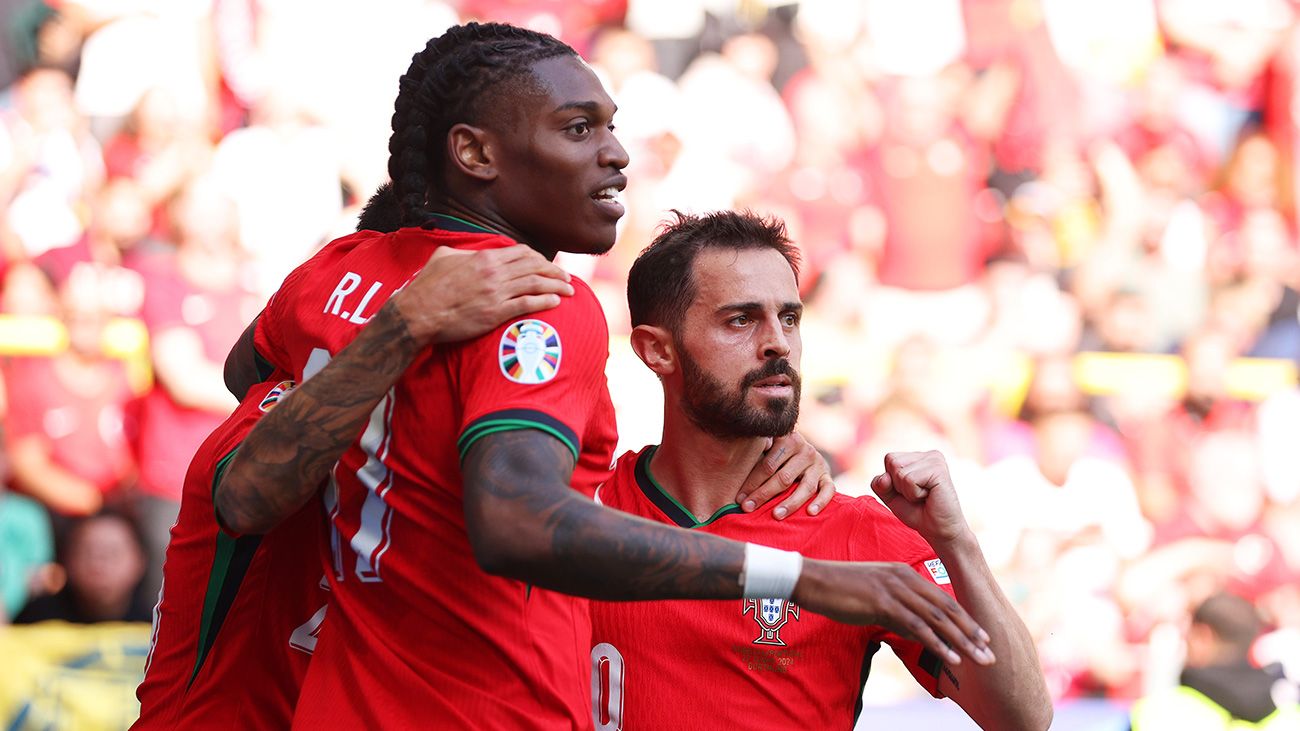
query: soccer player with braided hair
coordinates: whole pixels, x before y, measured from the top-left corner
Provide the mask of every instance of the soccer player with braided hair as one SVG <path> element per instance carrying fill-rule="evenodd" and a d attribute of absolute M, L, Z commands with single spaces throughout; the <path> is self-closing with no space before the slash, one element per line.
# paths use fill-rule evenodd
<path fill-rule="evenodd" d="M 574 277 L 574 294 L 552 309 L 512 320 L 481 337 L 427 349 L 422 310 L 398 308 L 409 332 L 395 336 L 385 368 L 404 367 L 400 378 L 307 380 L 256 426 L 216 487 L 216 509 L 229 530 L 261 533 L 309 500 L 320 477 L 331 476 L 326 498 L 333 534 L 329 573 L 332 603 L 295 713 L 296 728 L 589 728 L 588 610 L 578 596 L 611 600 L 776 597 L 842 621 L 890 626 L 951 662 L 993 662 L 986 634 L 955 601 L 932 584 L 887 582 L 873 565 L 823 561 L 656 524 L 601 507 L 589 499 L 608 472 L 617 435 L 604 377 L 609 332 L 592 290 Z M 393 120 L 389 170 L 404 227 L 391 233 L 363 232 L 333 242 L 290 275 L 228 361 L 228 383 L 237 391 L 260 379 L 255 365 L 273 363 L 302 382 L 349 344 L 361 327 L 412 279 L 437 247 L 497 251 L 524 245 L 548 258 L 560 251 L 601 254 L 613 245 L 627 158 L 613 134 L 614 104 L 590 68 L 567 46 L 546 35 L 508 26 L 473 23 L 452 28 L 417 54 L 401 82 Z"/>

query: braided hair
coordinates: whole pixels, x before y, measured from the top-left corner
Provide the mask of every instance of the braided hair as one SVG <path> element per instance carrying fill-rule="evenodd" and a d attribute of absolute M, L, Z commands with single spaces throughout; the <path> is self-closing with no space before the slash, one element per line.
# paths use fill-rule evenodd
<path fill-rule="evenodd" d="M 430 190 L 440 182 L 446 161 L 446 134 L 457 123 L 480 123 L 493 88 L 504 82 L 527 78 L 536 62 L 558 56 L 578 54 L 571 47 L 549 35 L 505 24 L 473 22 L 448 29 L 445 33 L 428 41 L 424 49 L 414 55 L 410 66 L 400 80 L 390 136 L 388 170 L 404 226 L 425 225 L 432 216 L 427 204 Z"/>

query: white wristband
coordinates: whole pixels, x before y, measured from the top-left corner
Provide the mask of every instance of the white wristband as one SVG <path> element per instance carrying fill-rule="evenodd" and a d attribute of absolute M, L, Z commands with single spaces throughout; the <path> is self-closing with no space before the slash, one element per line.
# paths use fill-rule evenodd
<path fill-rule="evenodd" d="M 745 559 L 740 578 L 744 599 L 772 598 L 789 599 L 793 592 L 801 573 L 803 561 L 802 555 L 796 552 L 786 551 L 746 542 L 745 549 Z"/>

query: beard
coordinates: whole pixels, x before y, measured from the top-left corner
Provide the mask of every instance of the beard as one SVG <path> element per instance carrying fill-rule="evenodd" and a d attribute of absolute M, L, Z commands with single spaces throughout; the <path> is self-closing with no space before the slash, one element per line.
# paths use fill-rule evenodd
<path fill-rule="evenodd" d="M 737 388 L 732 391 L 702 368 L 678 345 L 684 384 L 682 400 L 683 411 L 696 426 L 713 436 L 727 438 L 775 437 L 789 434 L 797 423 L 801 381 L 798 373 L 785 358 L 766 361 L 765 365 L 746 374 Z M 790 379 L 793 395 L 789 398 L 780 397 L 768 398 L 762 408 L 748 404 L 746 397 L 752 385 L 764 379 L 784 375 Z"/>

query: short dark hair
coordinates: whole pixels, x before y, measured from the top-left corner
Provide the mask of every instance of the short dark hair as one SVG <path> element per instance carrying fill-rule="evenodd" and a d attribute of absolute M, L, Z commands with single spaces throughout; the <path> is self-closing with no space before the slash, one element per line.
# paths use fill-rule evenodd
<path fill-rule="evenodd" d="M 388 167 L 403 226 L 424 225 L 430 218 L 428 194 L 439 186 L 445 163 L 446 137 L 451 127 L 461 122 L 478 124 L 487 113 L 499 85 L 509 82 L 531 81 L 533 63 L 558 56 L 577 56 L 575 49 L 547 34 L 505 24 L 473 22 L 452 27 L 428 42 L 424 49 L 414 55 L 406 73 L 401 77 L 392 120 Z"/>
<path fill-rule="evenodd" d="M 364 205 L 359 215 L 357 226 L 358 231 L 366 230 L 387 233 L 395 231 L 401 228 L 401 210 L 394 190 L 391 183 L 386 182 L 380 186 Z"/>
<path fill-rule="evenodd" d="M 789 239 L 784 222 L 776 216 L 762 216 L 750 211 L 720 211 L 694 216 L 673 209 L 675 221 L 664 224 L 656 238 L 639 255 L 629 271 L 627 294 L 632 327 L 646 324 L 675 328 L 681 323 L 694 296 L 693 264 L 698 254 L 704 249 L 749 250 L 773 249 L 785 257 L 798 280 L 800 256 L 797 249 Z"/>
<path fill-rule="evenodd" d="M 1192 623 L 1207 626 L 1220 641 L 1244 654 L 1263 630 L 1263 622 L 1254 604 L 1242 597 L 1228 592 L 1219 592 L 1204 600 L 1193 612 Z"/>
<path fill-rule="evenodd" d="M 143 555 L 147 553 L 147 544 L 142 527 L 131 511 L 112 507 L 106 507 L 93 514 L 72 519 L 60 527 L 55 539 L 56 559 L 61 563 L 66 563 L 71 550 L 79 540 L 85 528 L 91 524 L 100 521 L 119 522 L 126 526 L 133 542 Z"/>

